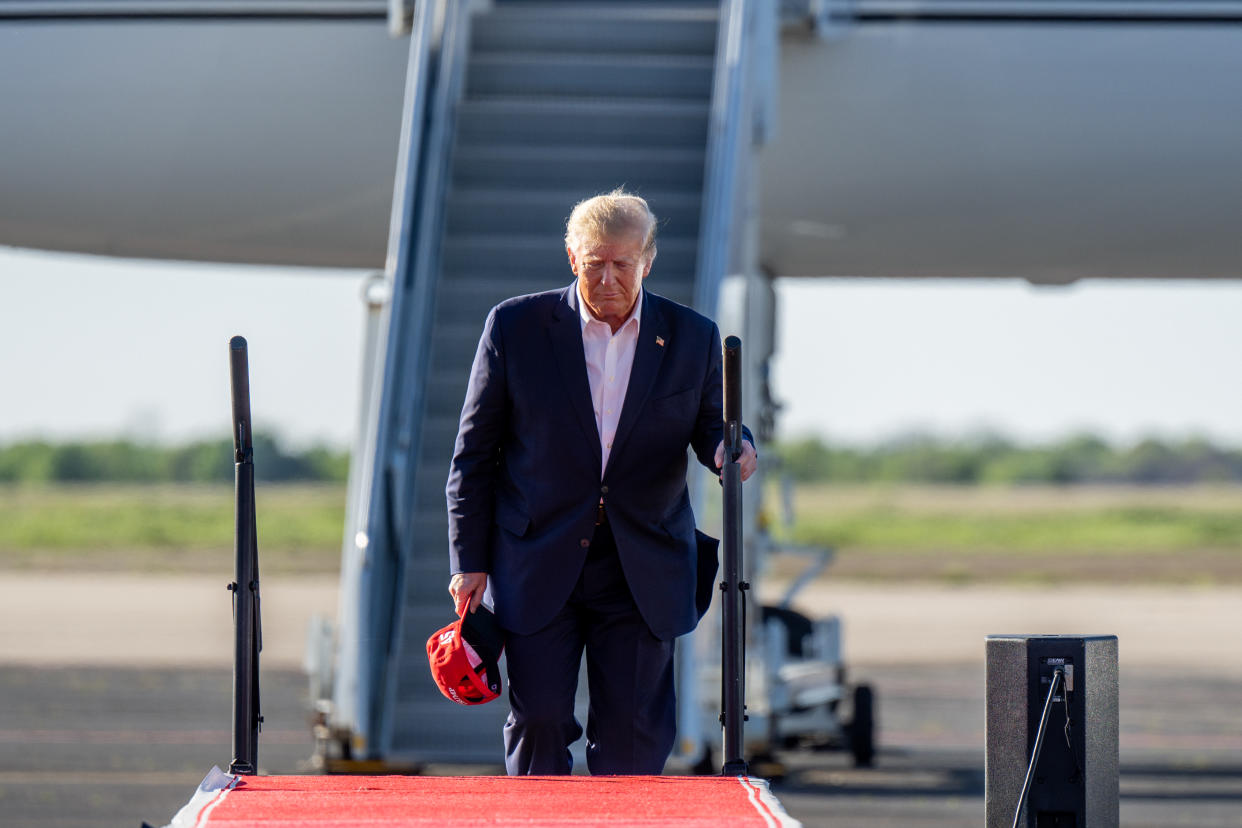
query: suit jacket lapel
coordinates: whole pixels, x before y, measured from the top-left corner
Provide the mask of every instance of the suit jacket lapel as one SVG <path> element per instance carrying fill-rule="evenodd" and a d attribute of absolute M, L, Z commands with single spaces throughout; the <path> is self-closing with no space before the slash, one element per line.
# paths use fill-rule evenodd
<path fill-rule="evenodd" d="M 644 288 L 642 298 L 644 304 L 638 337 L 628 386 L 609 460 L 616 456 L 635 425 L 646 402 L 658 373 L 664 355 L 669 334 L 666 322 L 656 303 L 649 300 L 647 292 Z"/>
<path fill-rule="evenodd" d="M 570 405 L 575 411 L 598 469 L 602 460 L 599 432 L 596 423 L 587 372 L 577 300 L 576 282 L 568 287 L 555 309 L 549 331 L 553 351 Z"/>

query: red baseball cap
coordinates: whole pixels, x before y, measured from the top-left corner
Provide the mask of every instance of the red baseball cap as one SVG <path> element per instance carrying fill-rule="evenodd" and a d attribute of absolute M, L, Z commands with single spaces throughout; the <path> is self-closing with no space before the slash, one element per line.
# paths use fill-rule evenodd
<path fill-rule="evenodd" d="M 494 614 L 485 607 L 479 606 L 474 613 L 466 612 L 467 601 L 460 618 L 435 633 L 428 639 L 426 647 L 432 676 L 443 695 L 450 700 L 465 705 L 483 704 L 498 698 L 501 691 L 501 682 L 498 660 L 503 650 L 504 636 Z"/>

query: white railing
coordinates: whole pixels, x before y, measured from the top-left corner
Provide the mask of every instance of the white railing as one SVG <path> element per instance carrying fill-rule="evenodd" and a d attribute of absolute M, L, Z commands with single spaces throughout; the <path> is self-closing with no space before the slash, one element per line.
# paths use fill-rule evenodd
<path fill-rule="evenodd" d="M 386 270 L 393 291 L 378 331 L 383 353 L 373 372 L 381 380 L 374 430 L 368 432 L 369 444 L 358 448 L 375 463 L 359 465 L 360 485 L 350 487 L 358 499 L 347 507 L 352 519 L 344 541 L 332 725 L 352 734 L 354 750 L 365 756 L 378 756 L 385 750 L 391 723 L 386 720 L 395 677 L 390 658 L 400 645 L 399 606 L 404 590 L 403 538 L 407 535 L 424 402 L 420 390 L 426 387 L 431 314 L 439 266 L 439 251 L 454 106 L 464 70 L 471 4 L 457 0 L 418 2 L 413 19 Z"/>
<path fill-rule="evenodd" d="M 776 0 L 722 0 L 711 105 L 694 292 L 694 307 L 714 317 L 721 284 L 727 274 L 748 268 L 751 264 L 742 260 L 739 234 L 753 174 L 754 146 L 771 127 L 776 79 Z"/>

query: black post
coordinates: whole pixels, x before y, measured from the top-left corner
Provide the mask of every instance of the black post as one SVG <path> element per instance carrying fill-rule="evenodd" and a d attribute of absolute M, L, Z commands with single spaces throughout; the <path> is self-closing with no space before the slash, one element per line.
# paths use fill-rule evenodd
<path fill-rule="evenodd" d="M 739 458 L 742 448 L 741 383 L 741 342 L 737 336 L 729 336 L 723 342 L 723 369 L 725 461 L 721 470 L 724 493 L 723 513 L 722 652 L 723 755 L 722 775 L 748 775 L 748 766 L 743 757 L 743 725 L 745 713 L 744 591 L 749 587 L 742 579 L 742 484 Z"/>
<path fill-rule="evenodd" d="M 262 719 L 259 713 L 259 656 L 260 646 L 259 588 L 254 489 L 253 436 L 251 423 L 247 342 L 242 336 L 235 336 L 230 341 L 230 355 L 236 503 L 235 514 L 235 581 L 228 586 L 233 593 L 235 631 L 233 695 L 232 773 L 253 774 L 257 772 L 258 731 Z"/>

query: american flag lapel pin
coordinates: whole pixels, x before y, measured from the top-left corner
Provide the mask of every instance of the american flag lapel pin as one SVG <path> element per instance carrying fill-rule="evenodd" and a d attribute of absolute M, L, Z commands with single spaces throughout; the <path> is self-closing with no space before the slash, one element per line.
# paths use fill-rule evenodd
<path fill-rule="evenodd" d="M 655 340 L 658 347 L 662 347 L 665 345 L 665 341 L 661 336 L 656 336 Z"/>

